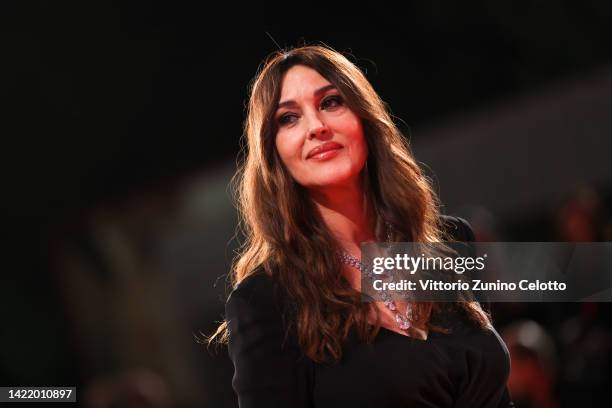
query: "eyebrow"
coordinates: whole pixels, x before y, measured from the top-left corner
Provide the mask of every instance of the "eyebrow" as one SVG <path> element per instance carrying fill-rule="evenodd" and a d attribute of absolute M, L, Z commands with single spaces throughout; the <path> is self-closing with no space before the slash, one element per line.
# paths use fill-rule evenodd
<path fill-rule="evenodd" d="M 316 90 L 313 95 L 317 96 L 331 89 L 336 89 L 335 85 L 331 84 L 324 86 Z M 289 100 L 281 102 L 277 105 L 277 110 L 281 108 L 282 107 L 294 105 L 296 104 L 296 102 L 292 100 Z"/>

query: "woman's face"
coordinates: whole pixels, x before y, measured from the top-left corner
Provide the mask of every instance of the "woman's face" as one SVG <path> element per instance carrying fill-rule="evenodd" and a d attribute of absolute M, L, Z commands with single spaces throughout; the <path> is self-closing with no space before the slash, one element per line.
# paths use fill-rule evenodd
<path fill-rule="evenodd" d="M 357 180 L 367 158 L 367 147 L 364 136 L 361 119 L 346 106 L 337 89 L 314 69 L 301 65 L 296 65 L 289 69 L 283 76 L 279 103 L 275 118 L 278 129 L 275 140 L 276 147 L 281 159 L 294 179 L 305 188 L 316 188 L 350 184 Z"/>

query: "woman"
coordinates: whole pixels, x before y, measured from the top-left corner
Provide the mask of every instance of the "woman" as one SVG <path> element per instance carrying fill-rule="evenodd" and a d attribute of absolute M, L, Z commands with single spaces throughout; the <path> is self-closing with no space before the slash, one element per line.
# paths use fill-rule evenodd
<path fill-rule="evenodd" d="M 236 371 L 232 383 L 241 407 L 484 407 L 512 406 L 505 385 L 509 369 L 508 351 L 490 323 L 488 316 L 475 301 L 452 304 L 433 303 L 363 302 L 360 295 L 360 243 L 366 241 L 397 241 L 436 242 L 452 239 L 466 241 L 474 239 L 470 228 L 462 219 L 439 216 L 436 197 L 382 101 L 359 69 L 340 53 L 323 46 L 306 46 L 270 55 L 252 83 L 245 129 L 248 152 L 238 175 L 240 214 L 246 240 L 232 271 L 233 290 L 226 303 L 226 320 L 212 338 L 226 343 Z"/>

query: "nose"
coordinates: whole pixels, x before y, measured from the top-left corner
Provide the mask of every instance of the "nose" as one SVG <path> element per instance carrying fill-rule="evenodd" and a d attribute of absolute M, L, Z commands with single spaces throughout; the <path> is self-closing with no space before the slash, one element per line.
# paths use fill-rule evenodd
<path fill-rule="evenodd" d="M 329 130 L 327 128 L 324 124 L 321 124 L 321 125 L 313 129 L 309 132 L 309 136 L 311 139 L 314 138 L 322 139 L 326 138 L 329 134 Z"/>
<path fill-rule="evenodd" d="M 308 134 L 308 139 L 318 138 L 319 139 L 324 139 L 329 137 L 330 132 L 326 124 L 315 114 L 311 119 Z"/>

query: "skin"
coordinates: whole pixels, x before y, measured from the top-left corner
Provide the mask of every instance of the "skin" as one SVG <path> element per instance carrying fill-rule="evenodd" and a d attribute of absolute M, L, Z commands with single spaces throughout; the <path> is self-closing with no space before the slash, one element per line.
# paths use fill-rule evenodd
<path fill-rule="evenodd" d="M 275 117 L 278 127 L 275 143 L 280 157 L 294 179 L 306 188 L 329 229 L 350 253 L 360 257 L 359 245 L 361 241 L 374 240 L 373 230 L 369 220 L 373 219 L 368 212 L 369 207 L 364 199 L 364 192 L 362 184 L 362 174 L 368 154 L 361 119 L 345 105 L 336 88 L 328 89 L 317 95 L 317 90 L 333 85 L 316 71 L 306 66 L 298 65 L 291 68 L 285 73 L 281 85 L 280 106 L 289 101 L 294 101 L 291 105 L 281 106 L 277 111 Z M 343 146 L 334 157 L 326 160 L 315 160 L 307 158 L 308 153 L 315 147 L 329 141 L 338 143 Z"/>
<path fill-rule="evenodd" d="M 365 198 L 362 176 L 368 153 L 361 119 L 345 105 L 337 89 L 314 69 L 299 64 L 288 70 L 282 78 L 279 106 L 275 115 L 278 131 L 275 138 L 276 149 L 282 161 L 294 179 L 305 187 L 328 228 L 348 253 L 361 258 L 360 242 L 375 241 L 372 207 Z M 414 329 L 408 333 L 398 330 L 393 314 L 378 301 L 383 327 L 401 334 L 426 339 L 426 332 Z M 327 142 L 338 142 L 342 147 L 334 156 L 325 160 L 314 160 L 306 157 L 313 148 Z M 345 266 L 341 272 L 353 288 L 361 291 L 361 275 L 357 269 Z M 406 306 L 396 302 L 400 309 Z"/>

